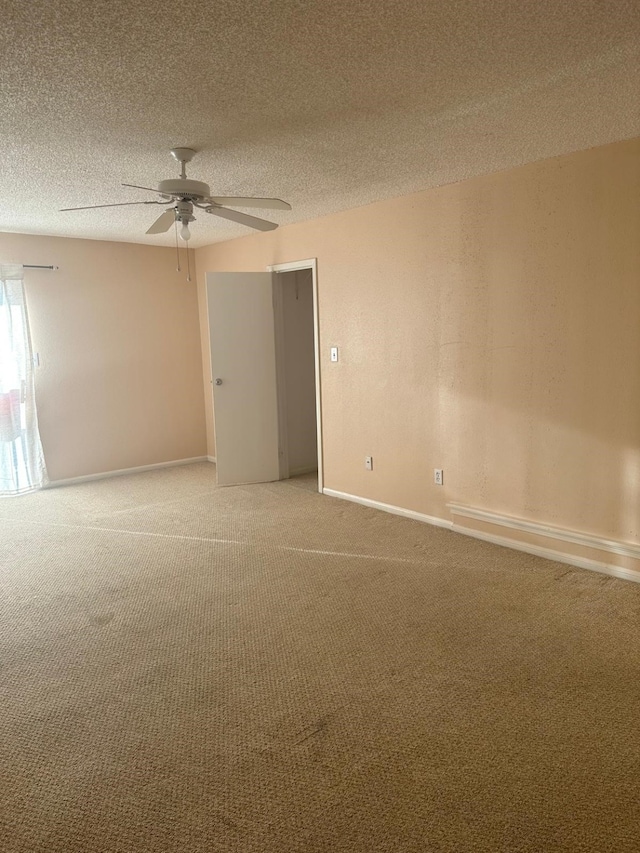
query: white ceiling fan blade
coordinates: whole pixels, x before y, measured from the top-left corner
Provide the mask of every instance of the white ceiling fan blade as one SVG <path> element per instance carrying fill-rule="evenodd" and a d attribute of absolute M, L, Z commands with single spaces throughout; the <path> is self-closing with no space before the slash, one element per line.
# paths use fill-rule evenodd
<path fill-rule="evenodd" d="M 291 210 L 291 205 L 283 200 L 274 198 L 227 197 L 212 197 L 208 200 L 221 205 L 229 205 L 233 207 L 247 207 L 271 209 Z"/>
<path fill-rule="evenodd" d="M 260 231 L 268 231 L 276 229 L 279 226 L 275 223 L 222 207 L 210 207 L 205 210 L 211 214 L 242 224 Z"/>
<path fill-rule="evenodd" d="M 158 194 L 158 193 L 157 189 L 154 189 L 137 185 L 127 184 L 129 183 L 124 183 L 120 185 L 127 187 L 140 189 L 149 191 Z"/>
<path fill-rule="evenodd" d="M 146 204 L 161 204 L 164 202 L 154 201 L 140 201 L 136 202 L 117 203 L 93 205 L 60 209 L 60 212 L 74 211 L 79 210 L 85 210 L 97 208 L 101 208 L 122 206 Z"/>
<path fill-rule="evenodd" d="M 154 222 L 146 232 L 146 234 L 154 234 L 163 233 L 169 230 L 175 221 L 175 211 L 173 208 L 165 210 Z"/>

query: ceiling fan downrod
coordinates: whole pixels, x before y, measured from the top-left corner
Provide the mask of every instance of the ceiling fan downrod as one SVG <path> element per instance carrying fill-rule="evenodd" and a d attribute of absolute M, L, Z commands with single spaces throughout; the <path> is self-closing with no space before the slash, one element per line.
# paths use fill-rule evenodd
<path fill-rule="evenodd" d="M 170 150 L 171 154 L 174 158 L 181 166 L 180 178 L 183 180 L 187 180 L 186 171 L 186 164 L 192 160 L 196 153 L 193 149 L 182 147 L 177 147 Z"/>

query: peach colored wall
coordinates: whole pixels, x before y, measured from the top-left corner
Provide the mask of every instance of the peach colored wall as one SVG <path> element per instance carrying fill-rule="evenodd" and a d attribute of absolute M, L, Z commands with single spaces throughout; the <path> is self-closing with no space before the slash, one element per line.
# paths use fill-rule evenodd
<path fill-rule="evenodd" d="M 59 271 L 24 271 L 34 348 L 40 353 L 41 366 L 36 372 L 38 413 L 43 446 L 50 479 L 60 479 L 205 455 L 206 450 L 200 338 L 196 285 L 175 272 L 175 257 L 170 249 L 132 244 L 0 233 L 0 258 L 5 262 L 59 265 Z"/>
<path fill-rule="evenodd" d="M 639 138 L 554 159 L 197 250 L 200 298 L 207 270 L 264 270 L 268 264 L 318 257 L 325 487 L 445 518 L 448 500 L 635 543 L 640 540 L 640 144 Z M 444 468 L 444 487 L 433 486 L 433 467 Z M 340 363 L 329 363 L 329 346 L 340 345 Z M 364 471 L 365 454 L 374 456 L 374 472 Z M 210 449 L 212 443 L 211 398 L 207 398 Z M 205 389 L 210 377 L 205 353 Z"/>

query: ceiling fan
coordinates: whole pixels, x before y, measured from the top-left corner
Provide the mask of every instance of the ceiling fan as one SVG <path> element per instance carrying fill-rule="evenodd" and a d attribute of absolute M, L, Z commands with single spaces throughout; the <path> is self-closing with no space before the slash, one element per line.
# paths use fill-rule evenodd
<path fill-rule="evenodd" d="M 122 185 L 159 194 L 161 200 L 152 200 L 87 206 L 61 209 L 65 211 L 70 211 L 143 204 L 156 204 L 168 206 L 145 233 L 156 234 L 167 232 L 174 223 L 181 224 L 180 235 L 185 242 L 190 239 L 189 223 L 195 221 L 194 207 L 200 208 L 209 214 L 242 224 L 260 231 L 269 231 L 277 228 L 279 224 L 224 207 L 228 204 L 234 207 L 249 207 L 271 209 L 291 210 L 291 205 L 279 199 L 269 198 L 227 197 L 211 196 L 209 186 L 205 183 L 186 178 L 186 164 L 190 162 L 196 153 L 192 148 L 178 147 L 169 151 L 174 159 L 181 164 L 180 178 L 161 181 L 156 189 L 129 184 Z"/>

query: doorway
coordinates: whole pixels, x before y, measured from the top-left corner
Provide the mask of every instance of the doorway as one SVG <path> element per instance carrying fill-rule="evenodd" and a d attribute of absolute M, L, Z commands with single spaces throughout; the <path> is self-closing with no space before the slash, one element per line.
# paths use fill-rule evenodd
<path fill-rule="evenodd" d="M 267 266 L 268 271 L 276 274 L 274 278 L 274 321 L 276 336 L 276 374 L 278 378 L 278 407 L 280 450 L 280 475 L 282 479 L 303 473 L 304 468 L 311 469 L 304 473 L 310 476 L 315 465 L 318 481 L 318 492 L 323 492 L 322 442 L 322 413 L 320 391 L 320 327 L 318 311 L 318 265 L 315 257 L 307 260 Z M 293 373 L 292 356 L 297 351 L 305 351 L 299 375 L 293 377 L 292 403 L 287 392 L 287 373 Z M 291 411 L 298 399 L 304 400 L 304 412 Z M 312 431 L 315 425 L 315 457 L 311 448 Z M 292 446 L 288 430 L 290 420 L 295 439 Z M 300 330 L 291 331 L 297 317 L 301 322 Z M 292 338 L 288 353 L 286 342 Z M 313 365 L 311 365 L 311 350 L 313 354 Z M 311 400 L 311 388 L 315 399 Z"/>
<path fill-rule="evenodd" d="M 316 259 L 271 266 L 267 272 L 207 272 L 206 280 L 218 485 L 268 482 L 296 475 L 311 477 L 317 469 L 317 491 L 323 492 L 319 338 Z"/>
<path fill-rule="evenodd" d="M 278 405 L 280 478 L 303 477 L 308 482 L 318 477 L 318 403 L 316 371 L 315 323 L 313 273 L 312 268 L 285 269 L 279 271 L 276 267 L 274 283 L 274 317 Z"/>

